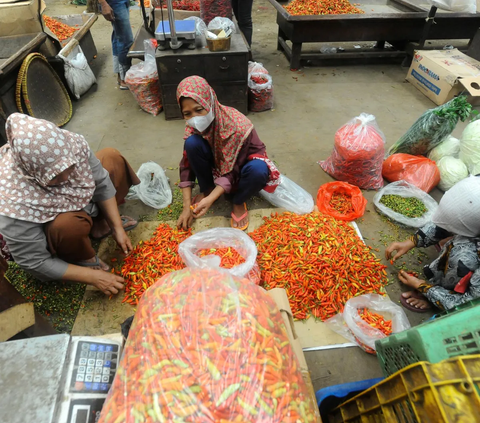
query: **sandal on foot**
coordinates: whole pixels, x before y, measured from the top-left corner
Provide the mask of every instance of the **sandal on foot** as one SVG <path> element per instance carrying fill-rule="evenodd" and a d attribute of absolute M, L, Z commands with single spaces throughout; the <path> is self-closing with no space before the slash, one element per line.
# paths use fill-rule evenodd
<path fill-rule="evenodd" d="M 138 225 L 138 220 L 136 223 L 132 225 L 127 224 L 135 220 L 125 216 L 121 216 L 122 225 L 125 231 L 126 232 L 130 231 L 137 227 Z M 108 237 L 108 236 L 112 235 L 112 230 L 110 229 L 107 233 L 100 237 L 91 237 L 93 240 L 98 241 L 103 240 L 103 239 Z"/>
<path fill-rule="evenodd" d="M 409 298 L 405 298 L 401 293 L 400 297 L 400 301 L 403 307 L 413 312 L 420 313 L 424 313 L 432 309 L 432 308 L 429 304 L 426 309 L 425 307 L 424 309 L 418 308 L 409 304 L 407 301 L 410 298 L 414 298 L 419 299 L 426 300 L 425 296 L 423 295 L 419 292 L 415 290 L 411 292 L 411 296 Z"/>
<path fill-rule="evenodd" d="M 82 267 L 93 268 L 97 268 L 100 270 L 102 270 L 108 272 L 111 270 L 110 266 L 107 265 L 107 269 L 103 269 L 99 258 L 98 255 L 95 255 L 95 261 L 92 262 L 82 261 L 74 263 L 74 264 Z"/>
<path fill-rule="evenodd" d="M 243 204 L 245 211 L 245 213 L 241 215 L 243 216 L 238 217 L 235 215 L 233 211 L 232 210 L 231 217 L 231 227 L 235 229 L 238 229 L 244 231 L 248 228 L 249 224 L 249 219 L 247 219 L 247 223 L 242 227 L 237 226 L 236 228 L 234 225 L 234 221 L 238 225 L 241 221 L 247 217 L 248 217 L 248 212 L 246 203 L 243 203 Z"/>

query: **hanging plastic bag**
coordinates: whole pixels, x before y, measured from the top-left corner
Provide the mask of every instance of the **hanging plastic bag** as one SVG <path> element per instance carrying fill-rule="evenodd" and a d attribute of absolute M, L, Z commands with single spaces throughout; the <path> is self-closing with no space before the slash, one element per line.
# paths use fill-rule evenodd
<path fill-rule="evenodd" d="M 313 423 L 318 409 L 303 379 L 298 360 L 290 343 L 283 319 L 273 299 L 261 288 L 214 269 L 184 269 L 165 276 L 147 290 L 141 299 L 132 324 L 117 373 L 102 410 L 98 423 L 135 422 L 213 422 L 292 423 L 296 422 Z"/>
<path fill-rule="evenodd" d="M 362 216 L 365 212 L 367 201 L 358 187 L 344 182 L 335 181 L 322 185 L 319 190 L 317 196 L 317 206 L 320 212 L 327 214 L 339 220 L 352 221 Z M 335 202 L 335 195 L 342 195 L 351 204 L 346 210 L 339 211 L 332 203 L 332 198 Z"/>
<path fill-rule="evenodd" d="M 207 27 L 204 21 L 200 18 L 196 16 L 192 16 L 184 19 L 185 20 L 191 20 L 195 21 L 196 38 L 202 41 L 203 45 L 207 44 L 206 43 L 206 39 L 205 32 L 207 31 Z"/>
<path fill-rule="evenodd" d="M 475 14 L 477 10 L 476 0 L 428 0 L 428 3 L 441 9 L 457 13 L 466 13 Z"/>
<path fill-rule="evenodd" d="M 382 315 L 384 319 L 392 321 L 392 333 L 397 333 L 408 329 L 411 327 L 407 317 L 403 309 L 386 297 L 376 294 L 366 294 L 352 298 L 347 301 L 343 312 L 325 321 L 326 324 L 334 331 L 352 342 L 356 343 L 365 351 L 369 353 L 375 354 L 375 341 L 387 337 L 382 331 L 373 327 L 362 319 L 358 311 L 365 308 L 370 311 Z"/>
<path fill-rule="evenodd" d="M 264 67 L 262 63 L 249 61 L 248 64 L 248 75 L 255 73 L 269 74 L 268 70 Z"/>
<path fill-rule="evenodd" d="M 126 197 L 126 200 L 139 199 L 145 204 L 156 209 L 161 209 L 167 207 L 172 201 L 172 193 L 167 176 L 161 166 L 151 160 L 141 165 L 137 173 L 141 183 L 131 187 Z"/>
<path fill-rule="evenodd" d="M 233 21 L 227 17 L 222 17 L 219 15 L 216 17 L 208 23 L 208 29 L 209 31 L 216 30 L 225 30 L 223 31 L 228 32 L 231 31 L 233 35 L 234 33 L 235 35 L 236 31 L 235 25 Z"/>
<path fill-rule="evenodd" d="M 288 211 L 299 214 L 304 214 L 311 213 L 314 209 L 314 201 L 312 196 L 302 188 L 284 175 L 280 175 L 280 183 L 273 193 L 269 193 L 264 190 L 259 191 L 260 196 L 276 207 L 280 207 L 284 208 Z"/>
<path fill-rule="evenodd" d="M 262 73 L 253 73 L 249 74 L 248 85 L 248 106 L 250 111 L 255 112 L 259 112 L 269 110 L 273 108 L 273 83 L 272 78 L 270 75 Z"/>
<path fill-rule="evenodd" d="M 423 156 L 415 156 L 407 154 L 399 153 L 387 158 L 383 164 L 382 171 L 383 177 L 390 182 L 394 182 L 402 180 L 406 181 L 416 186 L 426 192 L 429 192 L 438 185 L 440 178 L 440 173 L 435 162 Z"/>
<path fill-rule="evenodd" d="M 457 183 L 464 179 L 468 177 L 469 173 L 466 165 L 460 159 L 453 157 L 446 156 L 439 160 L 437 164 L 440 174 L 440 181 L 438 186 L 442 191 L 447 191 Z"/>
<path fill-rule="evenodd" d="M 465 96 L 459 96 L 444 104 L 433 109 L 427 110 L 389 150 L 387 156 L 398 153 L 403 153 L 415 155 L 425 155 L 431 150 L 441 144 L 445 138 L 453 132 L 459 120 L 465 121 L 470 115 L 472 107 L 467 101 Z"/>
<path fill-rule="evenodd" d="M 207 250 L 229 248 L 234 249 L 245 261 L 241 264 L 235 266 L 231 268 L 222 268 L 227 272 L 234 276 L 243 278 L 246 277 L 256 284 L 260 283 L 258 275 L 258 265 L 256 264 L 257 250 L 255 243 L 249 236 L 242 231 L 231 228 L 215 228 L 199 232 L 189 237 L 179 245 L 179 254 L 186 266 L 195 269 L 200 268 L 214 268 L 221 269 L 221 258 L 213 253 L 210 255 L 202 255 Z"/>
<path fill-rule="evenodd" d="M 470 172 L 475 175 L 480 166 L 480 118 L 468 124 L 464 130 L 461 137 L 460 142 L 460 150 L 459 157 L 467 166 Z"/>
<path fill-rule="evenodd" d="M 125 78 L 125 82 L 134 96 L 140 107 L 145 111 L 155 116 L 161 112 L 162 108 L 160 85 L 156 63 L 155 54 L 155 47 L 152 39 L 144 40 L 145 57 L 144 61 L 134 65 L 127 71 Z"/>
<path fill-rule="evenodd" d="M 70 89 L 74 96 L 78 99 L 84 94 L 96 83 L 96 79 L 80 46 L 76 46 L 67 57 L 60 54 L 57 55 L 64 61 L 64 70 L 65 78 Z"/>
<path fill-rule="evenodd" d="M 460 140 L 450 135 L 443 140 L 441 144 L 431 150 L 428 154 L 428 158 L 433 161 L 438 162 L 442 158 L 448 156 L 454 157 L 458 157 L 460 150 Z"/>
<path fill-rule="evenodd" d="M 384 154 L 384 147 L 385 139 L 377 124 L 374 115 L 363 113 L 343 126 L 336 132 L 333 152 L 327 160 L 318 162 L 322 169 L 336 179 L 342 181 L 355 185 L 362 189 L 380 189 L 383 185 L 383 179 L 381 173 L 382 165 Z"/>
<path fill-rule="evenodd" d="M 232 10 L 232 4 L 230 0 L 200 0 L 200 17 L 205 23 L 208 27 L 209 24 L 214 18 L 219 17 L 229 18 L 231 20 L 233 15 Z"/>
<path fill-rule="evenodd" d="M 439 205 L 437 203 L 432 197 L 422 190 L 415 186 L 405 181 L 398 181 L 390 184 L 385 187 L 376 194 L 373 199 L 374 205 L 379 212 L 396 222 L 410 227 L 419 228 L 430 222 Z M 410 218 L 400 213 L 394 211 L 380 202 L 381 198 L 385 195 L 395 195 L 407 198 L 417 198 L 422 202 L 427 210 L 421 217 Z"/>

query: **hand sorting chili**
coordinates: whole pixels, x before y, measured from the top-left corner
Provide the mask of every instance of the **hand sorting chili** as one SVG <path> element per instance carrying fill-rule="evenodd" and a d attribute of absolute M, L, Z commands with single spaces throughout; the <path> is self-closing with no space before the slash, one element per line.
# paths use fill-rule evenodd
<path fill-rule="evenodd" d="M 280 215 L 276 214 L 264 219 L 265 223 L 249 235 L 257 243 L 258 253 L 257 260 L 261 270 L 262 281 L 266 290 L 278 287 L 286 289 L 294 316 L 297 320 L 306 319 L 310 316 L 324 320 L 342 311 L 347 300 L 357 295 L 368 293 L 378 293 L 387 283 L 386 268 L 357 235 L 354 229 L 347 223 L 319 213 L 300 215 L 286 212 Z"/>
<path fill-rule="evenodd" d="M 191 235 L 191 230 L 186 231 L 173 229 L 167 224 L 160 224 L 150 239 L 144 242 L 141 241 L 131 254 L 125 258 L 121 270 L 121 274 L 126 281 L 124 302 L 135 305 L 144 293 L 157 279 L 170 272 L 181 269 L 185 267 L 182 260 L 178 254 L 178 247 L 181 242 Z"/>
<path fill-rule="evenodd" d="M 309 423 L 315 421 L 316 406 L 310 398 L 282 318 L 274 301 L 260 288 L 224 273 L 209 269 L 185 269 L 165 276 L 147 291 L 139 304 L 116 376 L 101 413 L 99 423 L 140 422 L 165 422 L 226 423 L 230 422 Z"/>
<path fill-rule="evenodd" d="M 294 0 L 284 7 L 291 15 L 327 15 L 350 14 L 362 14 L 365 12 L 357 7 L 359 4 L 352 4 L 347 0 Z"/>
<path fill-rule="evenodd" d="M 379 330 L 387 336 L 392 335 L 392 320 L 386 320 L 382 315 L 373 312 L 366 308 L 358 309 L 359 316 L 367 323 L 374 328 Z"/>
<path fill-rule="evenodd" d="M 59 41 L 63 41 L 69 38 L 74 35 L 74 33 L 80 28 L 74 28 L 48 16 L 44 15 L 43 18 L 46 25 L 49 30 L 57 37 Z"/>

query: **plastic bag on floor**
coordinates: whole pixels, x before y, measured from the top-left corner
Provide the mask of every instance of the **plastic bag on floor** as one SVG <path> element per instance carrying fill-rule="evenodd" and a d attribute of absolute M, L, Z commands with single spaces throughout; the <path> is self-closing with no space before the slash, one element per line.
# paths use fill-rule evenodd
<path fill-rule="evenodd" d="M 331 216 L 339 220 L 352 221 L 364 215 L 367 201 L 358 187 L 349 184 L 344 182 L 335 181 L 322 185 L 317 194 L 317 206 L 320 212 Z M 352 206 L 350 211 L 346 213 L 342 213 L 331 206 L 330 203 L 334 194 L 343 194 L 349 198 Z"/>
<path fill-rule="evenodd" d="M 269 193 L 264 190 L 259 191 L 260 196 L 276 207 L 280 207 L 284 208 L 288 211 L 299 214 L 304 214 L 311 213 L 314 209 L 314 201 L 311 195 L 298 185 L 282 174 L 279 179 L 281 181 L 273 193 Z"/>
<path fill-rule="evenodd" d="M 194 269 L 199 268 L 222 268 L 227 272 L 234 276 L 252 278 L 251 281 L 259 285 L 258 264 L 254 270 L 256 264 L 257 250 L 255 243 L 247 234 L 237 229 L 229 228 L 215 228 L 199 232 L 189 237 L 179 245 L 179 254 L 186 266 Z M 234 266 L 230 268 L 228 263 L 221 263 L 221 258 L 215 254 L 215 250 L 228 248 L 235 250 L 241 258 L 236 261 L 240 262 L 243 258 L 243 263 Z M 235 252 L 229 252 L 232 256 Z"/>
<path fill-rule="evenodd" d="M 65 78 L 70 89 L 74 96 L 78 99 L 89 90 L 92 85 L 96 83 L 96 79 L 80 46 L 76 46 L 72 51 L 67 58 L 60 54 L 58 55 L 64 62 L 64 68 Z"/>
<path fill-rule="evenodd" d="M 433 161 L 438 162 L 442 158 L 448 156 L 454 157 L 458 157 L 460 150 L 460 140 L 450 135 L 441 143 L 441 144 L 431 150 L 428 154 L 428 158 Z"/>
<path fill-rule="evenodd" d="M 269 110 L 273 108 L 273 83 L 272 78 L 270 75 L 263 73 L 251 73 L 248 77 L 248 106 L 250 111 L 259 112 Z"/>
<path fill-rule="evenodd" d="M 155 116 L 161 112 L 162 108 L 160 85 L 157 69 L 155 55 L 155 47 L 151 39 L 144 40 L 145 57 L 144 61 L 134 65 L 127 71 L 125 78 L 125 82 L 134 96 L 140 107 L 145 111 Z"/>
<path fill-rule="evenodd" d="M 335 332 L 349 340 L 358 344 L 366 352 L 375 354 L 375 341 L 387 337 L 382 331 L 373 327 L 363 320 L 359 314 L 359 310 L 366 308 L 371 311 L 382 315 L 386 320 L 392 320 L 392 332 L 397 333 L 408 329 L 411 327 L 407 317 L 403 309 L 386 297 L 376 294 L 367 294 L 349 299 L 345 305 L 344 311 L 324 322 Z"/>
<path fill-rule="evenodd" d="M 428 3 L 441 9 L 457 13 L 466 13 L 475 14 L 477 10 L 476 0 L 428 0 Z"/>
<path fill-rule="evenodd" d="M 444 104 L 433 109 L 430 109 L 423 113 L 420 117 L 409 129 L 388 151 L 387 155 L 391 155 L 397 153 L 403 153 L 415 155 L 425 155 L 431 150 L 441 144 L 447 136 L 451 134 L 455 128 L 459 120 L 465 121 L 470 115 L 472 107 L 467 101 L 465 96 L 459 96 Z"/>
<path fill-rule="evenodd" d="M 437 166 L 439 170 L 440 174 L 440 181 L 438 185 L 439 188 L 444 191 L 447 191 L 455 185 L 455 184 L 468 177 L 469 173 L 467 167 L 462 160 L 454 157 L 446 156 L 441 159 L 437 162 Z"/>
<path fill-rule="evenodd" d="M 380 189 L 383 185 L 382 170 L 382 166 L 384 155 L 384 147 L 385 139 L 383 134 L 377 125 L 374 115 L 363 113 L 343 126 L 336 132 L 333 152 L 327 160 L 318 162 L 322 169 L 336 179 L 342 181 L 355 185 L 362 189 Z"/>
<path fill-rule="evenodd" d="M 273 299 L 261 288 L 215 269 L 191 269 L 187 268 L 167 275 L 149 288 L 141 298 L 114 381 L 101 412 L 99 423 L 138 422 L 193 422 L 314 423 L 318 407 L 311 398 L 300 369 L 298 360 L 290 343 L 284 321 Z"/>
<path fill-rule="evenodd" d="M 387 158 L 383 164 L 382 169 L 382 174 L 384 178 L 390 182 L 394 182 L 402 180 L 406 181 L 416 186 L 426 192 L 429 192 L 439 184 L 440 180 L 440 172 L 435 162 L 423 156 L 415 156 L 408 154 L 398 153 Z"/>
<path fill-rule="evenodd" d="M 140 199 L 145 204 L 156 209 L 161 209 L 167 207 L 172 201 L 172 193 L 167 176 L 161 166 L 151 160 L 141 165 L 137 173 L 141 183 L 131 187 L 126 197 L 127 200 L 136 199 Z"/>
<path fill-rule="evenodd" d="M 428 194 L 419 188 L 405 181 L 399 181 L 390 184 L 385 187 L 376 194 L 373 199 L 374 205 L 379 212 L 396 222 L 410 227 L 419 228 L 430 222 L 438 206 L 437 202 Z M 394 211 L 380 202 L 381 198 L 385 195 L 397 195 L 402 197 L 411 198 L 411 197 L 419 199 L 424 204 L 427 211 L 420 217 L 414 218 L 410 218 Z"/>

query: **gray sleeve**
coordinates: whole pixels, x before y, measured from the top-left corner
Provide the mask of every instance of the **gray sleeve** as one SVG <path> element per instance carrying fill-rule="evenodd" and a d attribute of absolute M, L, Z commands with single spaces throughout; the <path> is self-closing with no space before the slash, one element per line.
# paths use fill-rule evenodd
<path fill-rule="evenodd" d="M 95 191 L 93 197 L 91 201 L 94 202 L 104 201 L 114 197 L 116 193 L 116 191 L 110 178 L 108 171 L 105 169 L 103 167 L 99 160 L 90 149 L 89 159 L 89 163 L 92 171 L 96 186 Z"/>
<path fill-rule="evenodd" d="M 37 278 L 43 281 L 54 280 L 61 280 L 67 269 L 68 263 L 58 258 L 53 258 L 47 247 L 47 241 L 42 224 L 18 220 L 4 216 L 0 216 L 0 230 L 12 256 L 17 264 L 23 269 L 27 271 Z"/>

